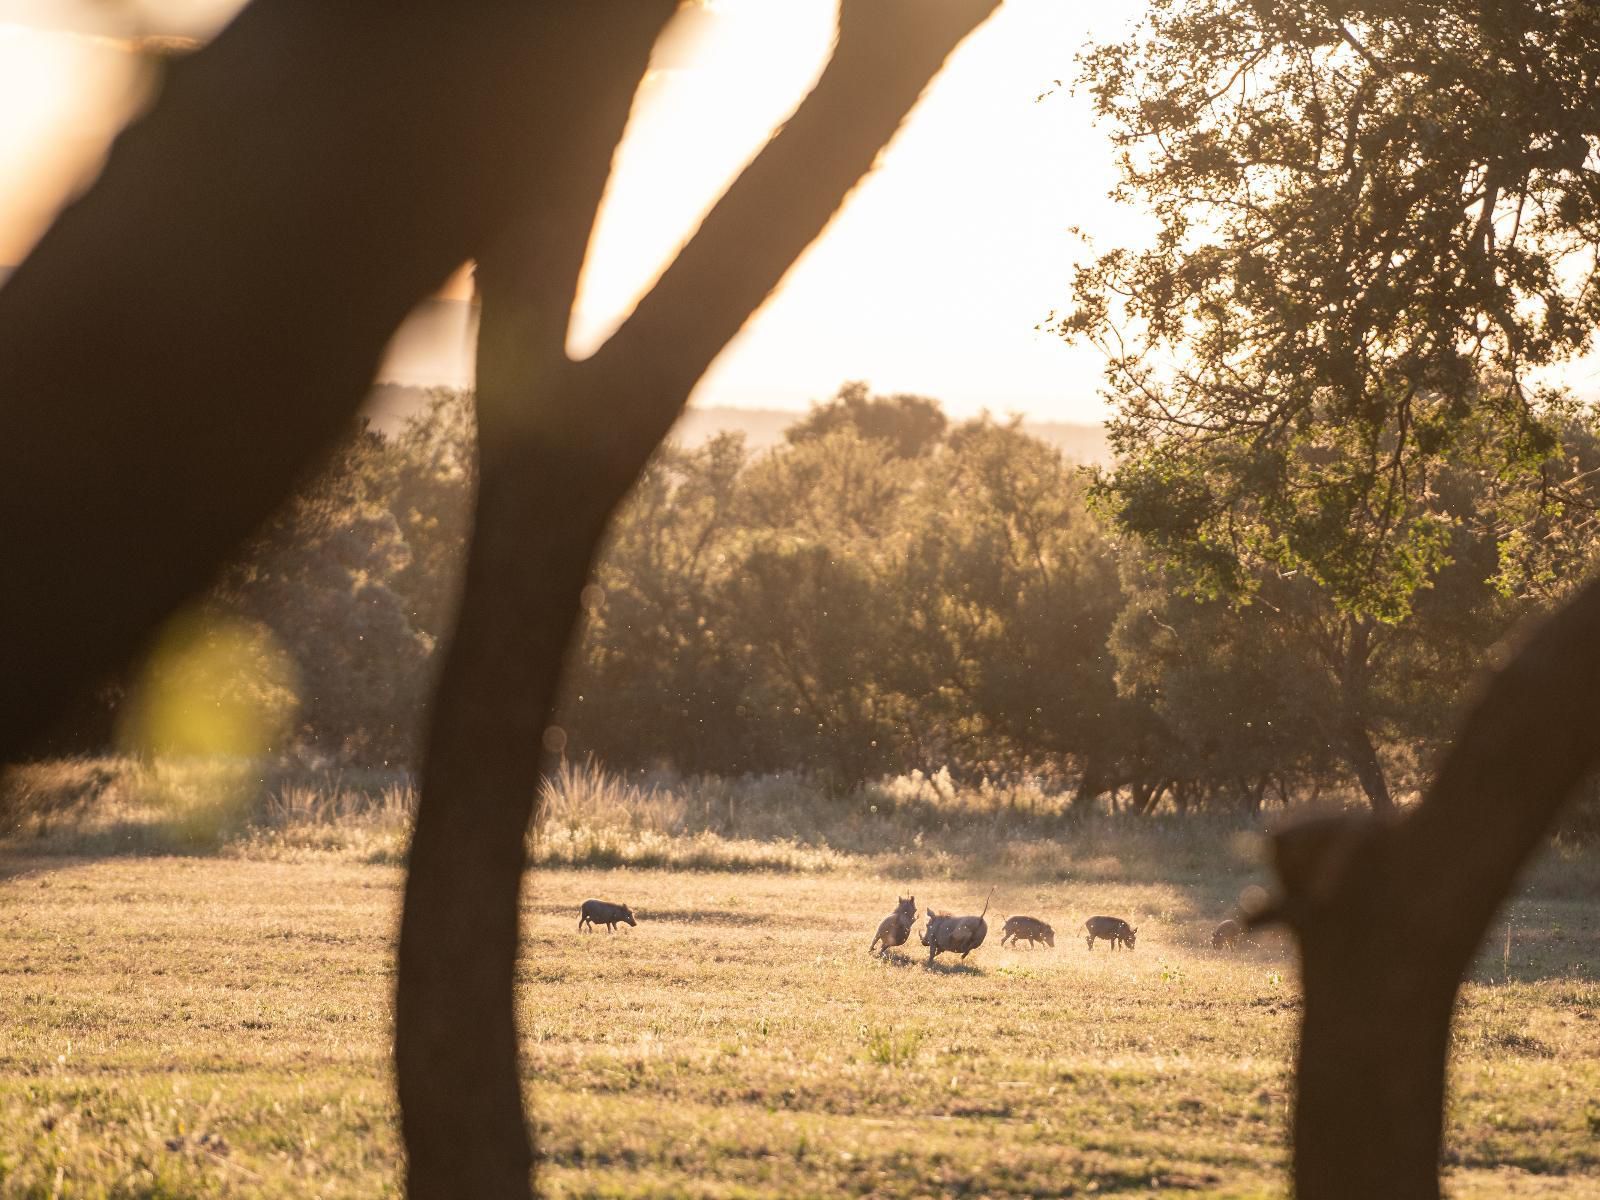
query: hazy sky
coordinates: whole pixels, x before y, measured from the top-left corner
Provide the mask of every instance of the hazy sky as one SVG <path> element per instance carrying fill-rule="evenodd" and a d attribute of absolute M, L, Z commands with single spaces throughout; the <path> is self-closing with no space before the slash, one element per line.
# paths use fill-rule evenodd
<path fill-rule="evenodd" d="M 1007 0 L 998 15 L 957 54 L 868 181 L 703 382 L 696 403 L 797 408 L 858 377 L 882 391 L 916 391 L 942 399 L 954 413 L 1019 411 L 1039 420 L 1099 420 L 1098 361 L 1035 327 L 1066 300 L 1072 262 L 1086 251 L 1067 231 L 1076 225 L 1104 244 L 1140 236 L 1141 221 L 1104 198 L 1112 178 L 1109 146 L 1069 87 L 1075 54 L 1089 35 L 1114 36 L 1137 5 L 1088 6 L 1059 0 Z M 728 179 L 797 103 L 826 58 L 833 31 L 834 0 L 705 0 L 665 38 L 639 96 L 589 258 L 570 343 L 576 354 L 593 349 L 658 271 Z M 124 38 L 135 32 L 206 32 L 233 10 L 232 0 L 0 0 L 0 264 L 20 258 L 64 194 L 82 180 L 138 92 Z M 450 375 L 460 364 L 443 362 L 437 338 L 396 355 L 388 372 L 414 379 Z"/>

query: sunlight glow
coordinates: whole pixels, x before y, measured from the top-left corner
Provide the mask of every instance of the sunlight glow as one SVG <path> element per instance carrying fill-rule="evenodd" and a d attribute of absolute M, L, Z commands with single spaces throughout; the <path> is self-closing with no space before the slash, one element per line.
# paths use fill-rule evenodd
<path fill-rule="evenodd" d="M 0 268 L 20 261 L 63 203 L 92 177 L 109 138 L 130 113 L 137 98 L 135 63 L 118 44 L 94 37 L 40 31 L 25 26 L 0 24 L 0 181 Z"/>
<path fill-rule="evenodd" d="M 1067 231 L 1080 226 L 1103 246 L 1139 236 L 1143 223 L 1105 198 L 1113 178 L 1110 144 L 1089 120 L 1087 100 L 1069 91 L 1074 56 L 1089 36 L 1113 36 L 1138 13 L 1138 4 L 1091 11 L 1056 0 L 1010 0 L 950 61 L 874 172 L 700 384 L 695 404 L 798 410 L 849 379 L 866 379 L 879 391 L 910 391 L 937 397 L 956 415 L 1018 411 L 1038 420 L 1099 420 L 1099 358 L 1038 327 L 1067 302 L 1072 265 L 1089 251 Z M 837 0 L 697 0 L 686 5 L 658 46 L 618 155 L 574 310 L 568 348 L 576 357 L 592 352 L 626 316 L 732 178 L 803 98 L 826 60 L 835 32 Z M 0 0 L 0 272 L 20 258 L 62 201 L 87 178 L 133 103 L 134 57 L 86 31 L 106 28 L 103 4 Z M 416 383 L 470 383 L 470 342 L 465 280 L 459 277 L 398 337 L 382 377 Z M 237 0 L 144 0 L 121 8 L 127 33 L 207 34 Z M 51 12 L 62 29 L 45 30 Z"/>
<path fill-rule="evenodd" d="M 265 626 L 188 612 L 169 621 L 143 667 L 119 737 L 129 751 L 147 755 L 251 757 L 266 753 L 282 738 L 298 706 L 298 683 L 293 662 Z"/>
<path fill-rule="evenodd" d="M 690 236 L 723 191 L 809 91 L 831 51 L 838 16 L 836 0 L 794 0 L 783 7 L 745 0 L 724 0 L 719 5 L 687 5 L 662 37 L 636 100 L 625 138 L 618 152 L 580 284 L 567 350 L 575 357 L 584 358 L 609 337 Z"/>
<path fill-rule="evenodd" d="M 1021 411 L 1039 419 L 1099 420 L 1099 357 L 1038 328 L 1064 302 L 1073 261 L 1087 251 L 1067 230 L 1079 224 L 1107 242 L 1141 234 L 1143 224 L 1105 199 L 1112 182 L 1110 146 L 1089 120 L 1086 100 L 1062 84 L 1090 28 L 1108 35 L 1127 21 L 1128 13 L 1090 17 L 1055 0 L 1012 0 L 956 54 L 868 180 L 708 375 L 695 394 L 697 404 L 793 408 L 827 396 L 843 379 L 866 378 L 881 391 L 914 391 L 940 398 L 956 413 Z M 657 65 L 641 89 L 590 251 L 569 342 L 573 355 L 590 354 L 627 314 L 734 174 L 801 99 L 825 61 L 837 16 L 834 0 L 796 0 L 780 9 L 757 0 L 721 0 L 713 9 L 699 8 L 690 31 L 658 48 Z"/>

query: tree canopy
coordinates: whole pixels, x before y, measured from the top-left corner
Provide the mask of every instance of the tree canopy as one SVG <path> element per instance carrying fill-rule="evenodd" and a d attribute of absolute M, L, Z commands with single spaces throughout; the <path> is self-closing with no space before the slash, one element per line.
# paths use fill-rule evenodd
<path fill-rule="evenodd" d="M 1448 458 L 1491 477 L 1515 518 L 1573 503 L 1573 466 L 1562 437 L 1575 408 L 1540 372 L 1590 347 L 1600 308 L 1593 277 L 1600 236 L 1600 185 L 1589 138 L 1599 128 L 1593 82 L 1600 69 L 1600 9 L 1551 1 L 1521 5 L 1205 3 L 1157 0 L 1137 34 L 1084 57 L 1085 80 L 1121 151 L 1119 196 L 1154 213 L 1157 237 L 1145 250 L 1113 249 L 1080 271 L 1066 329 L 1105 346 L 1118 414 L 1112 436 L 1125 461 L 1105 489 L 1120 517 L 1219 590 L 1247 588 L 1257 566 L 1311 572 L 1343 610 L 1393 622 L 1445 558 L 1448 519 L 1432 502 L 1440 463 Z"/>
<path fill-rule="evenodd" d="M 1198 595 L 1264 602 L 1286 580 L 1311 584 L 1317 623 L 1335 633 L 1328 669 L 1345 700 L 1344 743 L 1375 804 L 1388 799 L 1369 759 L 1374 661 L 1468 541 L 1492 548 L 1484 572 L 1503 594 L 1546 595 L 1580 574 L 1594 536 L 1593 414 L 1552 383 L 1548 369 L 1588 349 L 1600 314 L 1595 247 L 1600 244 L 1600 174 L 1594 170 L 1600 9 L 1553 1 L 1516 6 L 1222 2 L 1156 0 L 1130 38 L 1086 53 L 1083 78 L 1119 149 L 1119 197 L 1152 213 L 1156 232 L 1147 248 L 1112 248 L 1078 271 L 1064 333 L 1090 339 L 1105 350 L 1117 465 L 1095 489 L 1104 509 Z"/>

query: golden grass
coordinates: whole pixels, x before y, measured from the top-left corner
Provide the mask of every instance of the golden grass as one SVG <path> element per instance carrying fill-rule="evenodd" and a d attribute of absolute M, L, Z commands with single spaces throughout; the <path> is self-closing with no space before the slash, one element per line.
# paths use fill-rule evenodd
<path fill-rule="evenodd" d="M 1292 959 L 1278 942 L 1215 955 L 1205 938 L 1236 883 L 1236 864 L 1159 879 L 903 878 L 856 859 L 823 871 L 538 870 L 526 891 L 518 1010 L 546 1193 L 571 1196 L 1067 1195 L 1281 1197 L 1288 1074 L 1298 1004 Z M 323 850 L 294 861 L 222 856 L 80 858 L 23 852 L 14 841 L 0 864 L 0 1196 L 365 1196 L 398 1194 L 398 1154 L 387 1055 L 399 870 Z M 1600 947 L 1600 902 L 1570 861 L 1546 869 L 1558 886 L 1517 900 L 1507 983 L 1498 939 L 1466 993 L 1459 1025 L 1448 1139 L 1454 1196 L 1600 1196 L 1600 990 L 1591 973 Z M 920 904 L 973 912 L 996 884 L 990 939 L 966 964 L 871 959 L 865 946 L 896 895 L 914 891 Z M 1124 914 L 1141 928 L 1135 953 L 1088 952 L 1071 931 L 1085 914 Z M 576 905 L 590 895 L 632 903 L 641 924 L 615 933 L 578 934 Z M 1021 910 L 1055 921 L 1056 949 L 999 948 L 998 921 Z"/>
<path fill-rule="evenodd" d="M 841 795 L 794 776 L 656 781 L 624 779 L 588 763 L 563 763 L 541 791 L 543 825 L 529 843 L 530 863 L 541 866 L 832 873 L 864 870 L 911 879 L 952 879 L 983 873 L 1038 880 L 1149 881 L 1193 877 L 1239 886 L 1251 875 L 1258 832 L 1248 821 L 1230 815 L 1086 820 L 1070 812 L 1065 796 L 1043 792 L 1036 784 L 955 786 L 945 774 L 907 776 Z M 44 854 L 217 853 L 254 859 L 311 860 L 328 854 L 382 864 L 403 864 L 416 801 L 414 783 L 404 772 L 317 771 L 287 767 L 266 768 L 241 760 L 144 761 L 100 758 L 20 767 L 0 781 L 0 841 Z"/>

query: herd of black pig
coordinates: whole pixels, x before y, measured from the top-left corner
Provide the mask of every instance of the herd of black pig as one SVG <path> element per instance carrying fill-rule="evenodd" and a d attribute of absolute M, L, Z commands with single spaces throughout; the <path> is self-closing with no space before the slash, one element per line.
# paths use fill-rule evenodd
<path fill-rule="evenodd" d="M 929 951 L 929 965 L 943 952 L 959 954 L 963 960 L 983 943 L 988 933 L 986 899 L 983 911 L 975 916 L 958 916 L 926 908 L 926 923 L 919 940 Z M 868 950 L 884 957 L 907 942 L 918 917 L 915 897 L 901 897 L 894 911 L 882 920 Z M 1107 940 L 1113 949 L 1134 949 L 1138 930 L 1122 918 L 1099 915 L 1089 917 L 1082 925 L 1088 949 L 1092 951 L 1096 940 Z M 630 906 L 588 898 L 580 907 L 579 931 L 591 930 L 600 923 L 613 933 L 617 924 L 638 925 Z M 1002 927 L 1001 945 L 1018 945 L 1024 940 L 1034 947 L 1040 942 L 1052 948 L 1055 943 L 1053 926 L 1034 916 L 1014 915 Z M 1210 941 L 1214 949 L 1233 949 L 1239 944 L 1243 932 L 1238 920 L 1226 919 L 1215 928 Z"/>

